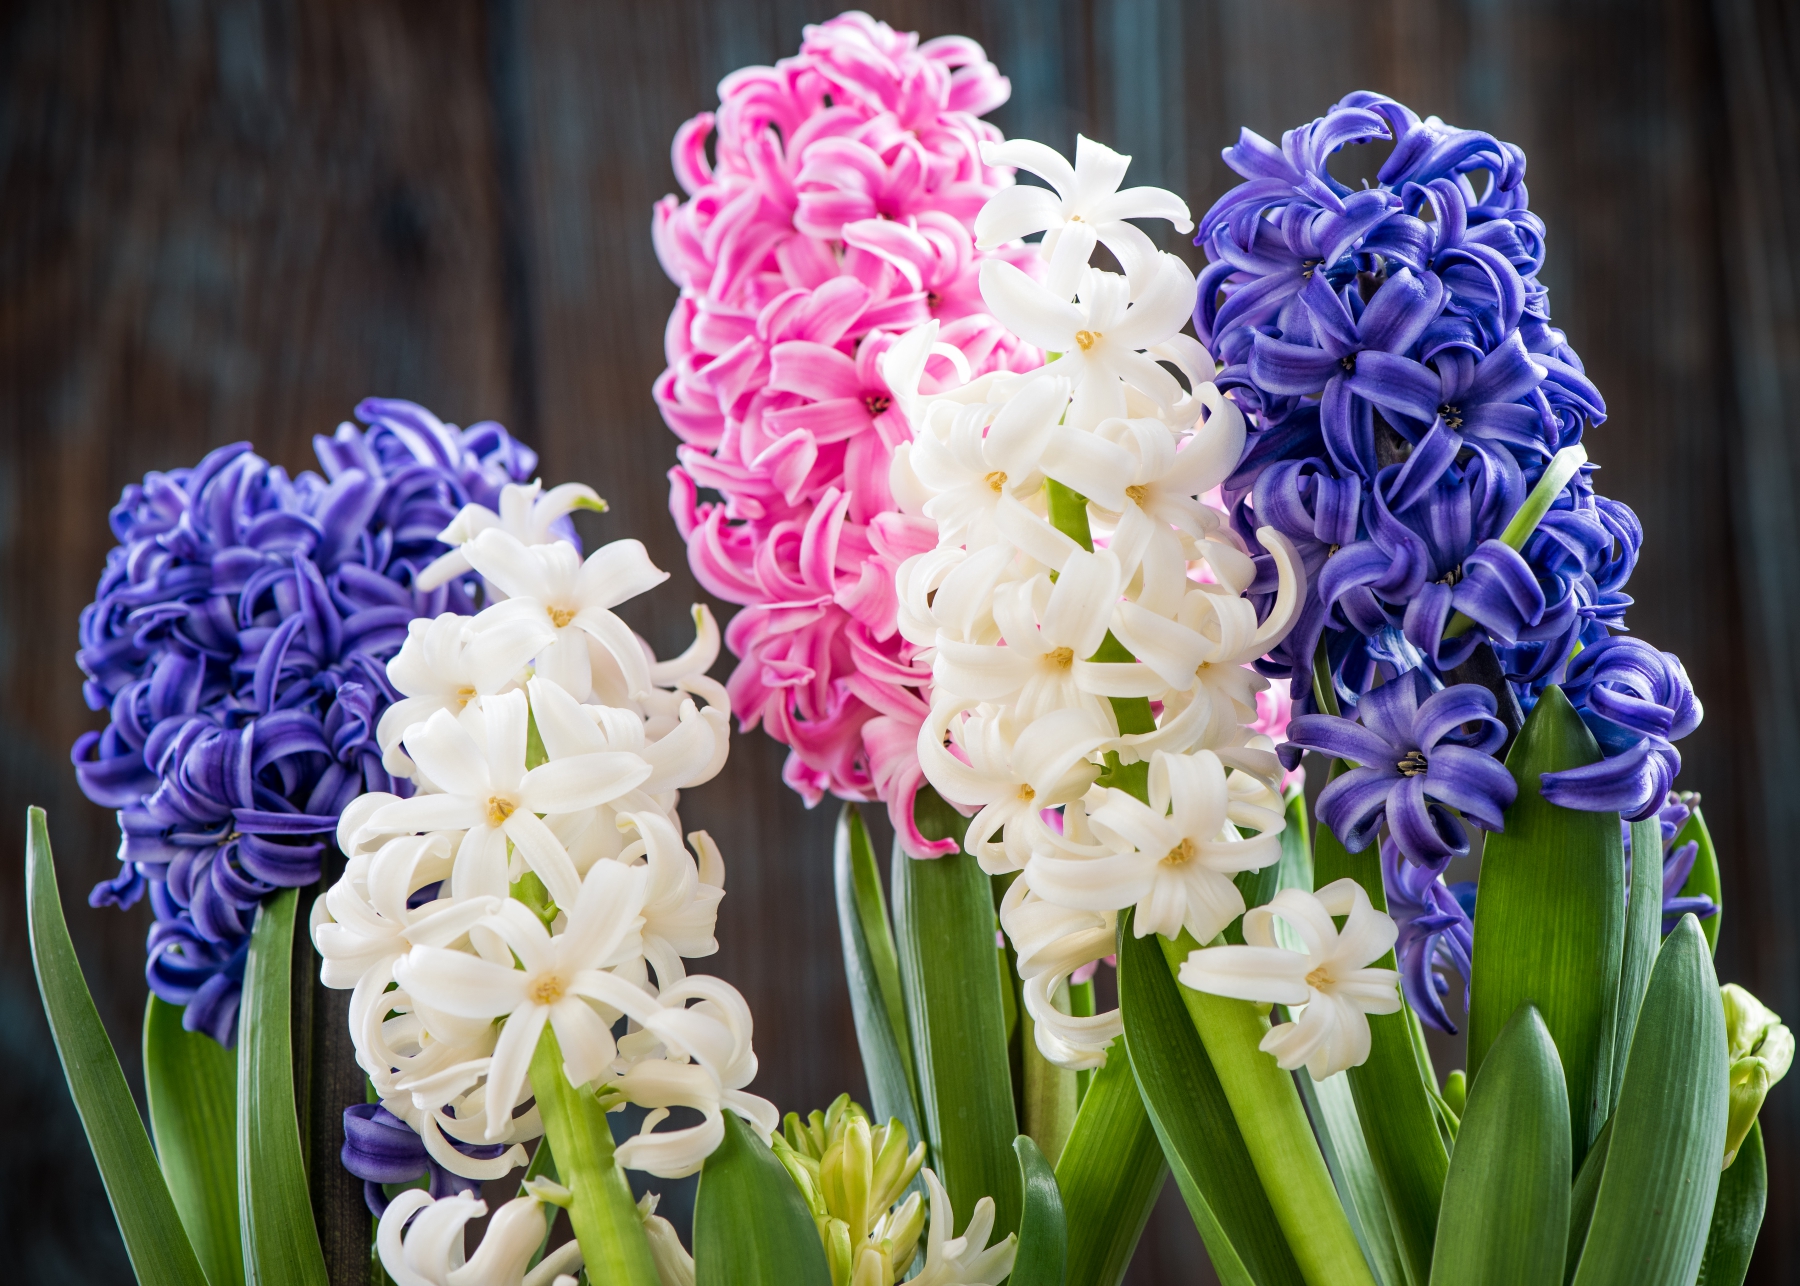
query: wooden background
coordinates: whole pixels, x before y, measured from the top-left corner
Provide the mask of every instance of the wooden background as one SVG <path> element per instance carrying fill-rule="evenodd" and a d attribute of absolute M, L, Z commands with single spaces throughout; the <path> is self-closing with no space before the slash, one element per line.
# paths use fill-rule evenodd
<path fill-rule="evenodd" d="M 498 417 L 542 453 L 545 479 L 590 481 L 614 504 L 587 537 L 640 536 L 675 581 L 639 605 L 633 622 L 663 652 L 681 644 L 694 587 L 664 503 L 674 444 L 649 398 L 673 290 L 650 252 L 650 203 L 674 187 L 667 142 L 731 68 L 785 56 L 828 7 L 785 0 L 464 3 L 13 0 L 0 15 L 0 810 L 0 1192 L 9 1281 L 125 1281 L 122 1256 L 37 1007 L 21 910 L 22 807 L 48 806 L 77 944 L 128 1070 L 135 1074 L 145 913 L 88 912 L 84 890 L 113 869 L 113 820 L 75 790 L 66 747 L 97 720 L 79 700 L 74 624 L 110 543 L 104 515 L 125 482 L 242 437 L 293 470 L 365 393 L 415 398 L 457 423 Z M 1231 181 L 1217 155 L 1243 124 L 1272 137 L 1360 87 L 1524 145 L 1534 206 L 1547 220 L 1553 313 L 1585 357 L 1614 414 L 1590 440 L 1607 492 L 1634 505 L 1648 530 L 1632 625 L 1685 660 L 1710 716 L 1688 743 L 1683 787 L 1702 790 L 1727 869 L 1721 972 L 1800 1019 L 1800 896 L 1790 837 L 1800 832 L 1800 464 L 1788 407 L 1800 390 L 1800 115 L 1800 18 L 1778 0 L 1447 0 L 969 3 L 898 0 L 878 15 L 907 28 L 977 37 L 1015 86 L 998 124 L 1067 150 L 1080 129 L 1135 155 L 1134 180 L 1171 186 L 1201 211 Z M 742 988 L 755 1008 L 763 1094 L 802 1111 L 862 1085 L 838 955 L 827 863 L 832 810 L 807 814 L 778 781 L 781 751 L 759 733 L 739 740 L 723 779 L 690 797 L 683 814 L 720 838 L 730 869 L 715 970 Z M 1795 1078 L 1767 1106 L 1772 1194 L 1754 1280 L 1798 1277 Z M 1205 1279 L 1192 1227 L 1167 1196 L 1133 1272 L 1137 1282 Z"/>

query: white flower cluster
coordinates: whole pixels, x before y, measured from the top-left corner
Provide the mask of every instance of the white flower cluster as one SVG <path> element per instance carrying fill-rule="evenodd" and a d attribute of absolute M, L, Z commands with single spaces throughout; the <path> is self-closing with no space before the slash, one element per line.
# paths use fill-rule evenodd
<path fill-rule="evenodd" d="M 725 868 L 716 846 L 703 831 L 682 838 L 677 792 L 713 778 L 726 762 L 730 709 L 725 689 L 705 676 L 719 649 L 719 631 L 705 607 L 694 608 L 697 640 L 680 658 L 660 663 L 612 609 L 666 579 L 636 540 L 613 541 L 584 560 L 551 524 L 577 502 L 598 503 L 587 488 L 560 487 L 540 499 L 534 486 L 506 488 L 499 516 L 460 515 L 444 539 L 462 542 L 444 574 L 480 574 L 491 600 L 480 614 L 415 621 L 388 674 L 402 696 L 381 719 L 377 735 L 389 770 L 412 781 L 413 795 L 366 794 L 346 808 L 337 831 L 347 869 L 314 908 L 312 930 L 326 986 L 354 989 L 350 1014 L 357 1055 L 384 1107 L 418 1132 L 438 1165 L 471 1180 L 496 1179 L 527 1160 L 522 1144 L 543 1132 L 527 1075 L 546 1023 L 554 1030 L 569 1084 L 652 1109 L 640 1134 L 618 1146 L 619 1164 L 672 1178 L 696 1172 L 724 1135 L 723 1110 L 735 1110 L 766 1139 L 779 1120 L 773 1105 L 744 1091 L 756 1071 L 750 1011 L 736 990 L 717 978 L 687 975 L 684 960 L 711 955 Z M 696 1108 L 705 1119 L 688 1129 L 655 1131 L 675 1105 Z"/>
<path fill-rule="evenodd" d="M 1305 591 L 1305 572 L 1290 541 L 1269 527 L 1256 533 L 1280 579 L 1266 619 L 1244 595 L 1256 574 L 1251 554 L 1218 511 L 1201 500 L 1236 468 L 1247 432 L 1241 412 L 1210 383 L 1216 366 L 1196 341 L 1180 332 L 1196 304 L 1194 276 L 1125 219 L 1157 216 L 1191 228 L 1183 202 L 1160 189 L 1115 190 L 1130 159 L 1080 138 L 1075 166 L 1037 142 L 988 145 L 986 159 L 1034 171 L 1054 188 L 1009 187 L 987 204 L 975 225 L 984 246 L 1043 231 L 1044 282 L 999 259 L 983 264 L 980 287 L 993 315 L 1054 357 L 1033 373 L 987 375 L 938 396 L 905 398 L 917 438 L 895 458 L 892 489 L 903 506 L 936 522 L 939 546 L 906 562 L 898 574 L 900 629 L 931 658 L 934 700 L 917 746 L 926 777 L 947 800 L 976 811 L 965 844 L 989 873 L 1020 872 L 1004 899 L 1000 920 L 1014 947 L 1040 1050 L 1063 1067 L 1096 1067 L 1122 1027 L 1117 1012 L 1079 1018 L 1059 1011 L 1054 998 L 1070 973 L 1113 950 L 1117 914 L 1133 907 L 1135 934 L 1190 932 L 1204 945 L 1246 910 L 1233 876 L 1279 861 L 1283 810 L 1272 743 L 1248 731 L 1264 681 L 1245 666 L 1284 637 Z M 886 375 L 896 390 L 914 390 L 934 349 L 930 326 L 911 332 L 889 353 Z M 1119 786 L 1134 764 L 1147 764 L 1147 801 Z M 1126 273 L 1107 272 L 1087 262 L 1097 242 L 1110 249 Z"/>

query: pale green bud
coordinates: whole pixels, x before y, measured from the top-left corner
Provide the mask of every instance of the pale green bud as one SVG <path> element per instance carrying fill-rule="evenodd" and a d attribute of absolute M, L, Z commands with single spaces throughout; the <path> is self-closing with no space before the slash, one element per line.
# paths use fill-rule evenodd
<path fill-rule="evenodd" d="M 882 1250 L 875 1246 L 865 1246 L 861 1251 L 850 1286 L 892 1286 L 895 1276 L 891 1263 Z"/>
<path fill-rule="evenodd" d="M 1759 1000 L 1737 984 L 1725 984 L 1720 991 L 1726 1019 L 1728 1054 L 1730 1060 L 1728 1121 L 1723 1167 L 1729 1169 L 1755 1121 L 1770 1088 L 1786 1075 L 1793 1062 L 1795 1044 L 1792 1032 Z"/>
<path fill-rule="evenodd" d="M 893 1266 L 895 1280 L 901 1278 L 912 1264 L 919 1239 L 923 1232 L 925 1220 L 925 1209 L 920 1193 L 914 1192 L 907 1197 L 906 1201 L 883 1217 L 872 1232 L 871 1239 L 882 1245 Z"/>
<path fill-rule="evenodd" d="M 872 1185 L 872 1207 L 885 1210 L 895 1202 L 923 1165 L 925 1146 L 921 1144 L 907 1152 L 908 1136 L 904 1126 L 896 1119 L 891 1119 L 876 1133 Z"/>
<path fill-rule="evenodd" d="M 848 1286 L 853 1268 L 853 1243 L 849 1227 L 840 1219 L 830 1218 L 823 1229 L 825 1248 L 833 1286 Z"/>
<path fill-rule="evenodd" d="M 771 1148 L 799 1189 L 815 1222 L 821 1224 L 828 1216 L 828 1208 L 821 1189 L 818 1162 L 795 1149 L 782 1134 L 771 1135 Z M 789 1119 L 794 1119 L 790 1112 Z"/>

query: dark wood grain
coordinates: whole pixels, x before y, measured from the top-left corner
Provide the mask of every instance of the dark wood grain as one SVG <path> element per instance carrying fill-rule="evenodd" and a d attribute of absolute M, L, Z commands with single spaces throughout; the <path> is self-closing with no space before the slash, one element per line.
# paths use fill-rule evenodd
<path fill-rule="evenodd" d="M 0 12 L 0 602 L 0 807 L 49 806 L 76 941 L 123 1059 L 136 1073 L 144 913 L 90 912 L 74 898 L 113 867 L 113 821 L 75 791 L 65 748 L 97 719 L 79 701 L 74 625 L 110 541 L 103 516 L 125 481 L 246 436 L 290 470 L 310 465 L 309 443 L 368 393 L 414 397 L 455 421 L 501 418 L 541 451 L 546 479 L 590 481 L 614 506 L 582 527 L 587 540 L 638 535 L 674 578 L 630 617 L 660 651 L 681 646 L 697 591 L 665 507 L 673 443 L 649 398 L 673 291 L 650 253 L 649 205 L 674 187 L 667 142 L 731 68 L 785 56 L 830 5 L 734 0 L 509 0 L 427 6 L 396 0 L 72 4 L 22 0 Z M 1590 439 L 1606 490 L 1636 507 L 1648 532 L 1632 626 L 1684 659 L 1710 715 L 1684 748 L 1683 786 L 1702 791 L 1725 864 L 1727 913 L 1720 972 L 1800 1017 L 1800 881 L 1783 842 L 1800 824 L 1800 521 L 1793 498 L 1800 471 L 1790 408 L 1800 396 L 1800 29 L 1779 0 L 1390 1 L 1355 6 L 1304 0 L 905 0 L 878 13 L 898 26 L 977 37 L 1015 84 L 998 124 L 1065 149 L 1084 131 L 1137 156 L 1133 180 L 1175 187 L 1200 210 L 1232 180 L 1217 155 L 1243 124 L 1272 137 L 1354 88 L 1373 88 L 1525 146 L 1534 207 L 1548 220 L 1552 307 L 1608 398 L 1612 416 Z M 729 868 L 718 956 L 705 965 L 742 987 L 756 1014 L 761 1093 L 801 1111 L 862 1086 L 836 940 L 828 871 L 829 809 L 808 813 L 778 779 L 783 752 L 759 733 L 738 739 L 722 779 L 683 800 L 683 820 L 718 837 Z M 0 1149 L 7 1162 L 0 1226 L 24 1282 L 123 1281 L 124 1266 L 39 1019 L 25 953 L 17 831 L 0 849 Z M 1800 1123 L 1784 1085 L 1766 1109 L 1772 1193 L 1752 1280 L 1789 1281 L 1800 1267 L 1793 1155 Z M 1202 1281 L 1198 1244 L 1177 1200 L 1162 1203 L 1131 1280 Z"/>

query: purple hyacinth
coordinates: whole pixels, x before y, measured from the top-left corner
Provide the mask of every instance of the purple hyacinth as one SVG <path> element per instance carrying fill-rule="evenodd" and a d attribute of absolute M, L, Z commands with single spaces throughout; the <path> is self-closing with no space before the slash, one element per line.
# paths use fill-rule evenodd
<path fill-rule="evenodd" d="M 1699 805 L 1699 794 L 1691 792 L 1669 792 L 1656 812 L 1660 833 L 1659 857 L 1662 864 L 1662 934 L 1671 933 L 1683 914 L 1691 913 L 1701 920 L 1717 914 L 1719 907 L 1708 894 L 1683 895 L 1682 891 L 1690 876 L 1698 856 L 1699 843 L 1692 839 L 1677 846 L 1676 840 Z M 1622 823 L 1629 889 L 1629 873 L 1633 856 L 1630 824 Z"/>
<path fill-rule="evenodd" d="M 1581 651 L 1569 665 L 1563 687 L 1607 756 L 1592 765 L 1543 775 L 1542 790 L 1547 799 L 1562 806 L 1593 811 L 1618 811 L 1631 821 L 1652 817 L 1662 805 L 1680 769 L 1680 754 L 1671 743 L 1693 731 L 1701 721 L 1703 711 L 1679 659 L 1630 636 L 1614 636 Z"/>
<path fill-rule="evenodd" d="M 1434 870 L 1402 859 L 1397 844 L 1390 838 L 1381 844 L 1380 859 L 1388 912 L 1398 925 L 1399 935 L 1395 946 L 1404 996 L 1421 1020 L 1446 1033 L 1455 1034 L 1457 1030 L 1441 1003 L 1450 988 L 1442 970 L 1454 971 L 1463 979 L 1465 1012 L 1467 1008 L 1472 952 L 1472 919 L 1454 890 Z"/>
<path fill-rule="evenodd" d="M 1369 846 L 1384 821 L 1405 858 L 1436 873 L 1470 849 L 1464 819 L 1486 830 L 1503 829 L 1503 813 L 1516 797 L 1516 782 L 1492 754 L 1507 737 L 1492 692 L 1473 684 L 1456 685 L 1431 694 L 1425 673 L 1411 670 L 1365 694 L 1357 709 L 1358 721 L 1330 715 L 1300 715 L 1291 720 L 1282 753 L 1291 768 L 1302 750 L 1312 750 L 1360 765 L 1332 779 L 1318 798 L 1319 814 L 1352 853 Z"/>
<path fill-rule="evenodd" d="M 366 1103 L 345 1108 L 343 1115 L 345 1139 L 339 1154 L 344 1169 L 364 1182 L 365 1203 L 376 1217 L 384 1214 L 389 1202 L 382 1185 L 412 1184 L 422 1178 L 428 1179 L 428 1190 L 435 1199 L 453 1195 L 479 1195 L 480 1182 L 453 1173 L 432 1157 L 423 1139 L 409 1124 L 378 1104 Z M 475 1160 L 495 1160 L 507 1150 L 506 1144 L 466 1144 L 447 1135 L 443 1137 L 458 1151 Z"/>
<path fill-rule="evenodd" d="M 147 978 L 156 995 L 185 1008 L 184 1026 L 233 1042 L 247 938 L 257 904 L 277 890 L 315 882 L 340 809 L 360 793 L 397 787 L 382 767 L 373 729 L 394 695 L 384 671 L 414 617 L 475 610 L 470 582 L 419 592 L 414 577 L 445 549 L 436 536 L 466 502 L 494 505 L 504 484 L 529 478 L 537 459 L 492 422 L 458 431 L 412 403 L 371 398 L 356 408 L 366 430 L 348 423 L 314 443 L 324 473 L 289 476 L 241 443 L 215 450 L 193 468 L 153 474 L 126 488 L 110 519 L 116 539 L 92 603 L 82 612 L 79 655 L 89 707 L 109 712 L 106 728 L 80 737 L 71 757 L 88 798 L 119 811 L 121 870 L 90 895 L 92 905 L 130 906 L 148 891 L 157 921 L 149 934 Z"/>

